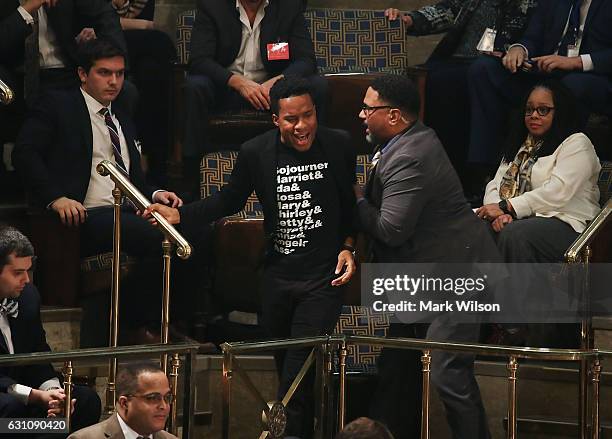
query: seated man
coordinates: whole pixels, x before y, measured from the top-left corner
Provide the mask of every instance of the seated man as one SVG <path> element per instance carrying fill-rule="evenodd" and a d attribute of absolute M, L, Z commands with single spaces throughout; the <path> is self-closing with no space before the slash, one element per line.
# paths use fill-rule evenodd
<path fill-rule="evenodd" d="M 169 414 L 172 395 L 166 375 L 155 365 L 148 363 L 143 362 L 128 364 L 121 368 L 117 376 L 116 391 L 117 389 L 116 413 L 104 421 L 71 434 L 68 439 L 130 438 L 177 439 L 175 436 L 163 430 Z"/>
<path fill-rule="evenodd" d="M 612 70 L 612 3 L 603 1 L 541 0 L 524 35 L 517 44 L 512 45 L 502 60 L 484 58 L 477 61 L 470 69 L 469 76 L 471 111 L 471 133 L 469 155 L 473 161 L 497 165 L 501 159 L 502 139 L 506 138 L 505 127 L 509 108 L 517 105 L 532 86 L 550 76 L 558 78 L 578 99 L 579 129 L 583 129 L 591 111 L 612 114 L 611 96 L 612 84 L 611 78 Z"/>
<path fill-rule="evenodd" d="M 8 354 L 50 351 L 40 317 L 40 296 L 35 286 L 31 284 L 28 272 L 32 269 L 34 250 L 28 239 L 21 233 L 12 227 L 0 226 L 0 330 L 2 334 L 0 338 L 0 354 Z M 0 417 L 5 418 L 61 416 L 64 407 L 65 393 L 56 373 L 50 363 L 41 364 L 4 367 L 0 368 Z M 72 429 L 79 429 L 98 422 L 101 411 L 100 399 L 94 390 L 87 387 L 75 385 L 73 389 L 74 402 L 73 406 Z"/>
<path fill-rule="evenodd" d="M 445 267 L 457 263 L 494 262 L 501 260 L 494 242 L 484 224 L 469 207 L 462 192 L 458 178 L 435 132 L 418 121 L 419 94 L 406 76 L 388 75 L 376 78 L 366 92 L 360 117 L 367 128 L 367 140 L 377 147 L 365 192 L 355 184 L 358 218 L 361 229 L 372 239 L 372 254 L 365 258 L 379 264 L 404 263 L 435 263 Z M 372 418 L 385 422 L 397 439 L 420 437 L 421 384 L 419 352 L 406 350 L 384 348 L 379 359 L 379 380 L 370 405 Z M 490 437 L 485 412 L 473 370 L 474 356 L 434 350 L 432 355 L 431 380 L 446 408 L 448 422 L 454 439 L 486 439 Z M 405 322 L 391 325 L 388 335 L 392 337 L 423 338 L 440 341 L 478 342 L 480 326 L 474 323 L 460 323 L 452 312 L 434 317 L 430 324 Z"/>
<path fill-rule="evenodd" d="M 178 206 L 183 202 L 174 193 L 161 190 L 155 191 L 146 184 L 141 167 L 139 149 L 135 140 L 136 133 L 131 120 L 122 107 L 113 102 L 122 89 L 125 67 L 125 53 L 104 39 L 94 39 L 82 46 L 79 73 L 81 87 L 68 90 L 49 92 L 26 120 L 18 138 L 13 157 L 16 168 L 31 193 L 33 205 L 55 211 L 64 224 L 80 228 L 81 257 L 112 251 L 113 231 L 113 181 L 98 174 L 95 167 L 103 160 L 112 161 L 128 173 L 131 181 L 141 192 L 155 201 Z M 160 263 L 162 236 L 158 230 L 153 229 L 129 207 L 125 205 L 121 219 L 122 250 L 135 257 L 148 258 L 154 263 Z M 123 296 L 134 301 L 125 305 L 133 311 L 129 320 L 133 326 L 146 324 L 145 320 L 159 321 L 153 309 L 148 317 L 142 304 L 153 305 L 154 299 L 143 301 L 143 294 L 150 292 L 159 295 L 159 277 L 152 276 L 141 264 L 139 294 L 130 294 Z"/>
<path fill-rule="evenodd" d="M 469 138 L 469 111 L 465 110 L 469 103 L 467 76 L 468 68 L 478 56 L 480 50 L 498 57 L 507 46 L 521 37 L 536 6 L 538 0 L 514 0 L 504 1 L 502 7 L 499 0 L 464 1 L 460 0 L 441 0 L 434 4 L 425 6 L 417 10 L 403 13 L 396 9 L 388 9 L 384 11 L 391 21 L 400 17 L 405 23 L 408 35 L 419 36 L 447 32 L 428 59 L 426 65 L 428 72 L 426 84 L 425 123 L 436 131 L 450 158 L 463 180 L 464 188 L 469 195 L 475 194 L 483 184 L 487 169 L 482 169 L 478 166 L 470 166 L 466 163 Z M 488 44 L 479 44 L 481 38 Z"/>
<path fill-rule="evenodd" d="M 205 132 L 208 113 L 212 108 L 229 109 L 252 108 L 263 111 L 270 110 L 270 88 L 281 77 L 288 74 L 309 78 L 314 92 L 320 121 L 323 115 L 327 85 L 324 79 L 316 75 L 316 64 L 313 45 L 303 15 L 303 0 L 200 0 L 192 33 L 189 66 L 184 93 L 183 157 L 188 178 L 195 179 L 199 174 L 198 168 L 201 155 L 207 150 Z"/>

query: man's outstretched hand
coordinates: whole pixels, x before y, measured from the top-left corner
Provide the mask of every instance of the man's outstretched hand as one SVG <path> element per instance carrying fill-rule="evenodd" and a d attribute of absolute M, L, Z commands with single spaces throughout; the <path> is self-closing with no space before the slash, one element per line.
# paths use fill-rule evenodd
<path fill-rule="evenodd" d="M 153 225 L 157 226 L 157 221 L 152 215 L 153 212 L 156 212 L 163 216 L 170 224 L 176 224 L 180 223 L 180 215 L 178 209 L 161 204 L 155 203 L 146 208 L 144 212 L 142 213 L 142 217 L 146 219 Z"/>

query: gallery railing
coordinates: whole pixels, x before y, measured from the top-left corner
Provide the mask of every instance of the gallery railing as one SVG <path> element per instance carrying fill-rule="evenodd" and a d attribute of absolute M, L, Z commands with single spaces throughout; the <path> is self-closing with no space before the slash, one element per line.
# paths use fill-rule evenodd
<path fill-rule="evenodd" d="M 507 439 L 517 438 L 517 391 L 518 371 L 521 360 L 584 362 L 591 365 L 591 425 L 585 422 L 581 427 L 583 437 L 599 438 L 600 422 L 599 407 L 601 360 L 612 356 L 612 352 L 595 350 L 534 348 L 528 347 L 513 347 L 466 343 L 440 342 L 417 339 L 338 335 L 333 336 L 246 343 L 223 343 L 223 439 L 230 439 L 231 399 L 232 378 L 237 375 L 241 377 L 247 389 L 258 401 L 258 409 L 262 410 L 263 431 L 259 438 L 282 438 L 286 424 L 286 406 L 311 366 L 315 363 L 316 417 L 314 437 L 318 439 L 333 438 L 336 432 L 345 425 L 346 389 L 346 368 L 347 346 L 351 344 L 358 345 L 379 346 L 385 348 L 406 349 L 422 351 L 422 378 L 423 382 L 421 439 L 430 439 L 430 398 L 431 392 L 430 377 L 432 365 L 432 351 L 444 351 L 507 358 Z M 311 352 L 287 393 L 281 401 L 266 401 L 243 369 L 235 355 L 292 348 L 312 348 Z M 332 390 L 333 364 L 337 365 L 338 387 Z"/>
<path fill-rule="evenodd" d="M 168 424 L 168 429 L 173 435 L 177 433 L 177 422 L 178 404 L 177 393 L 179 381 L 179 370 L 181 366 L 181 356 L 185 357 L 182 362 L 184 382 L 182 412 L 182 439 L 188 439 L 193 431 L 193 415 L 195 411 L 194 381 L 195 359 L 199 347 L 199 343 L 181 343 L 175 344 L 139 345 L 131 346 L 82 349 L 62 352 L 41 352 L 21 354 L 12 354 L 0 355 L 0 367 L 58 362 L 64 362 L 63 372 L 64 380 L 65 404 L 63 410 L 67 426 L 70 427 L 71 417 L 71 411 L 70 402 L 72 398 L 73 378 L 75 363 L 90 363 L 95 361 L 112 359 L 147 358 L 169 354 L 172 358 L 172 366 L 169 375 L 169 379 L 173 396 Z M 109 403 L 114 407 L 114 400 Z"/>

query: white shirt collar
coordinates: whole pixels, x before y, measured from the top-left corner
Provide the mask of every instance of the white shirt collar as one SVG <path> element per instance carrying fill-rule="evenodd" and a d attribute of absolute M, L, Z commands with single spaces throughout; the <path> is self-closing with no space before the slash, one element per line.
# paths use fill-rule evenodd
<path fill-rule="evenodd" d="M 139 437 L 143 437 L 143 436 L 139 434 L 129 427 L 122 418 L 118 412 L 117 414 L 117 418 L 125 439 L 136 439 Z M 151 433 L 150 435 L 144 436 L 146 438 L 152 439 L 153 435 Z"/>
<path fill-rule="evenodd" d="M 111 114 L 113 114 L 112 109 L 112 102 L 106 107 L 99 102 L 93 97 L 90 95 L 81 87 L 80 90 L 85 100 L 85 102 L 90 114 L 99 114 L 99 111 L 104 108 L 108 108 Z"/>
<path fill-rule="evenodd" d="M 240 8 L 244 8 L 240 2 L 240 0 L 236 0 L 236 10 L 240 10 Z M 265 9 L 269 4 L 269 0 L 265 0 L 260 8 L 260 9 L 263 8 Z"/>

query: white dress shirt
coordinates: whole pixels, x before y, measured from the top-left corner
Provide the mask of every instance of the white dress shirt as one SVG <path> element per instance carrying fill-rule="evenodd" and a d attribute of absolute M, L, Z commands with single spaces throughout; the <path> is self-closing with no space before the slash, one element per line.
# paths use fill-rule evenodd
<path fill-rule="evenodd" d="M 152 439 L 153 435 L 152 434 L 145 436 L 143 436 L 139 434 L 129 427 L 119 414 L 118 412 L 117 415 L 118 421 L 125 439 L 136 439 L 140 437 L 144 437 L 150 439 Z"/>
<path fill-rule="evenodd" d="M 239 0 L 236 0 L 236 8 L 239 13 L 240 19 L 242 26 L 242 38 L 240 48 L 237 57 L 228 69 L 233 73 L 242 75 L 251 80 L 260 83 L 264 83 L 268 76 L 261 58 L 260 45 L 260 40 L 261 22 L 265 15 L 265 9 L 268 5 L 269 1 L 265 0 L 258 10 L 252 28 L 246 12 Z"/>
<path fill-rule="evenodd" d="M 592 144 L 588 137 L 582 133 L 575 133 L 563 141 L 551 155 L 540 157 L 533 166 L 531 176 L 532 190 L 524 193 L 509 200 L 518 219 L 532 216 L 545 217 L 555 217 L 569 224 L 576 232 L 581 233 L 586 227 L 586 222 L 593 219 L 600 210 L 599 201 L 599 191 L 597 183 L 601 166 Z M 497 171 L 495 178 L 486 186 L 483 204 L 498 203 L 501 199 L 499 195 L 499 185 L 510 164 L 502 162 Z"/>
<path fill-rule="evenodd" d="M 48 25 L 48 18 L 44 7 L 40 7 L 37 12 L 39 25 L 39 43 L 40 69 L 61 68 L 65 67 L 65 65 L 61 58 L 61 53 L 55 33 Z M 24 19 L 26 23 L 31 25 L 34 21 L 34 18 L 22 6 L 18 6 L 18 10 L 20 14 Z"/>
<path fill-rule="evenodd" d="M 93 146 L 91 167 L 89 184 L 83 205 L 87 208 L 106 206 L 111 206 L 114 202 L 112 191 L 115 185 L 110 178 L 101 176 L 96 170 L 97 165 L 103 160 L 107 160 L 115 162 L 110 134 L 104 118 L 99 112 L 104 106 L 82 89 L 80 90 L 83 95 L 86 103 L 90 118 L 93 137 Z M 121 156 L 129 173 L 130 167 L 130 160 L 126 140 L 121 127 L 116 117 L 112 112 L 112 104 L 107 107 L 111 113 L 111 117 L 118 131 L 121 149 Z"/>
<path fill-rule="evenodd" d="M 10 354 L 14 354 L 14 347 L 12 341 L 12 335 L 8 318 L 5 314 L 1 313 L 0 316 L 0 329 L 6 345 Z M 13 384 L 8 387 L 7 392 L 18 398 L 23 404 L 27 404 L 30 393 L 32 389 L 31 387 L 19 384 Z M 40 390 L 46 391 L 52 388 L 60 388 L 61 386 L 58 378 L 52 378 L 42 383 L 39 387 Z"/>

